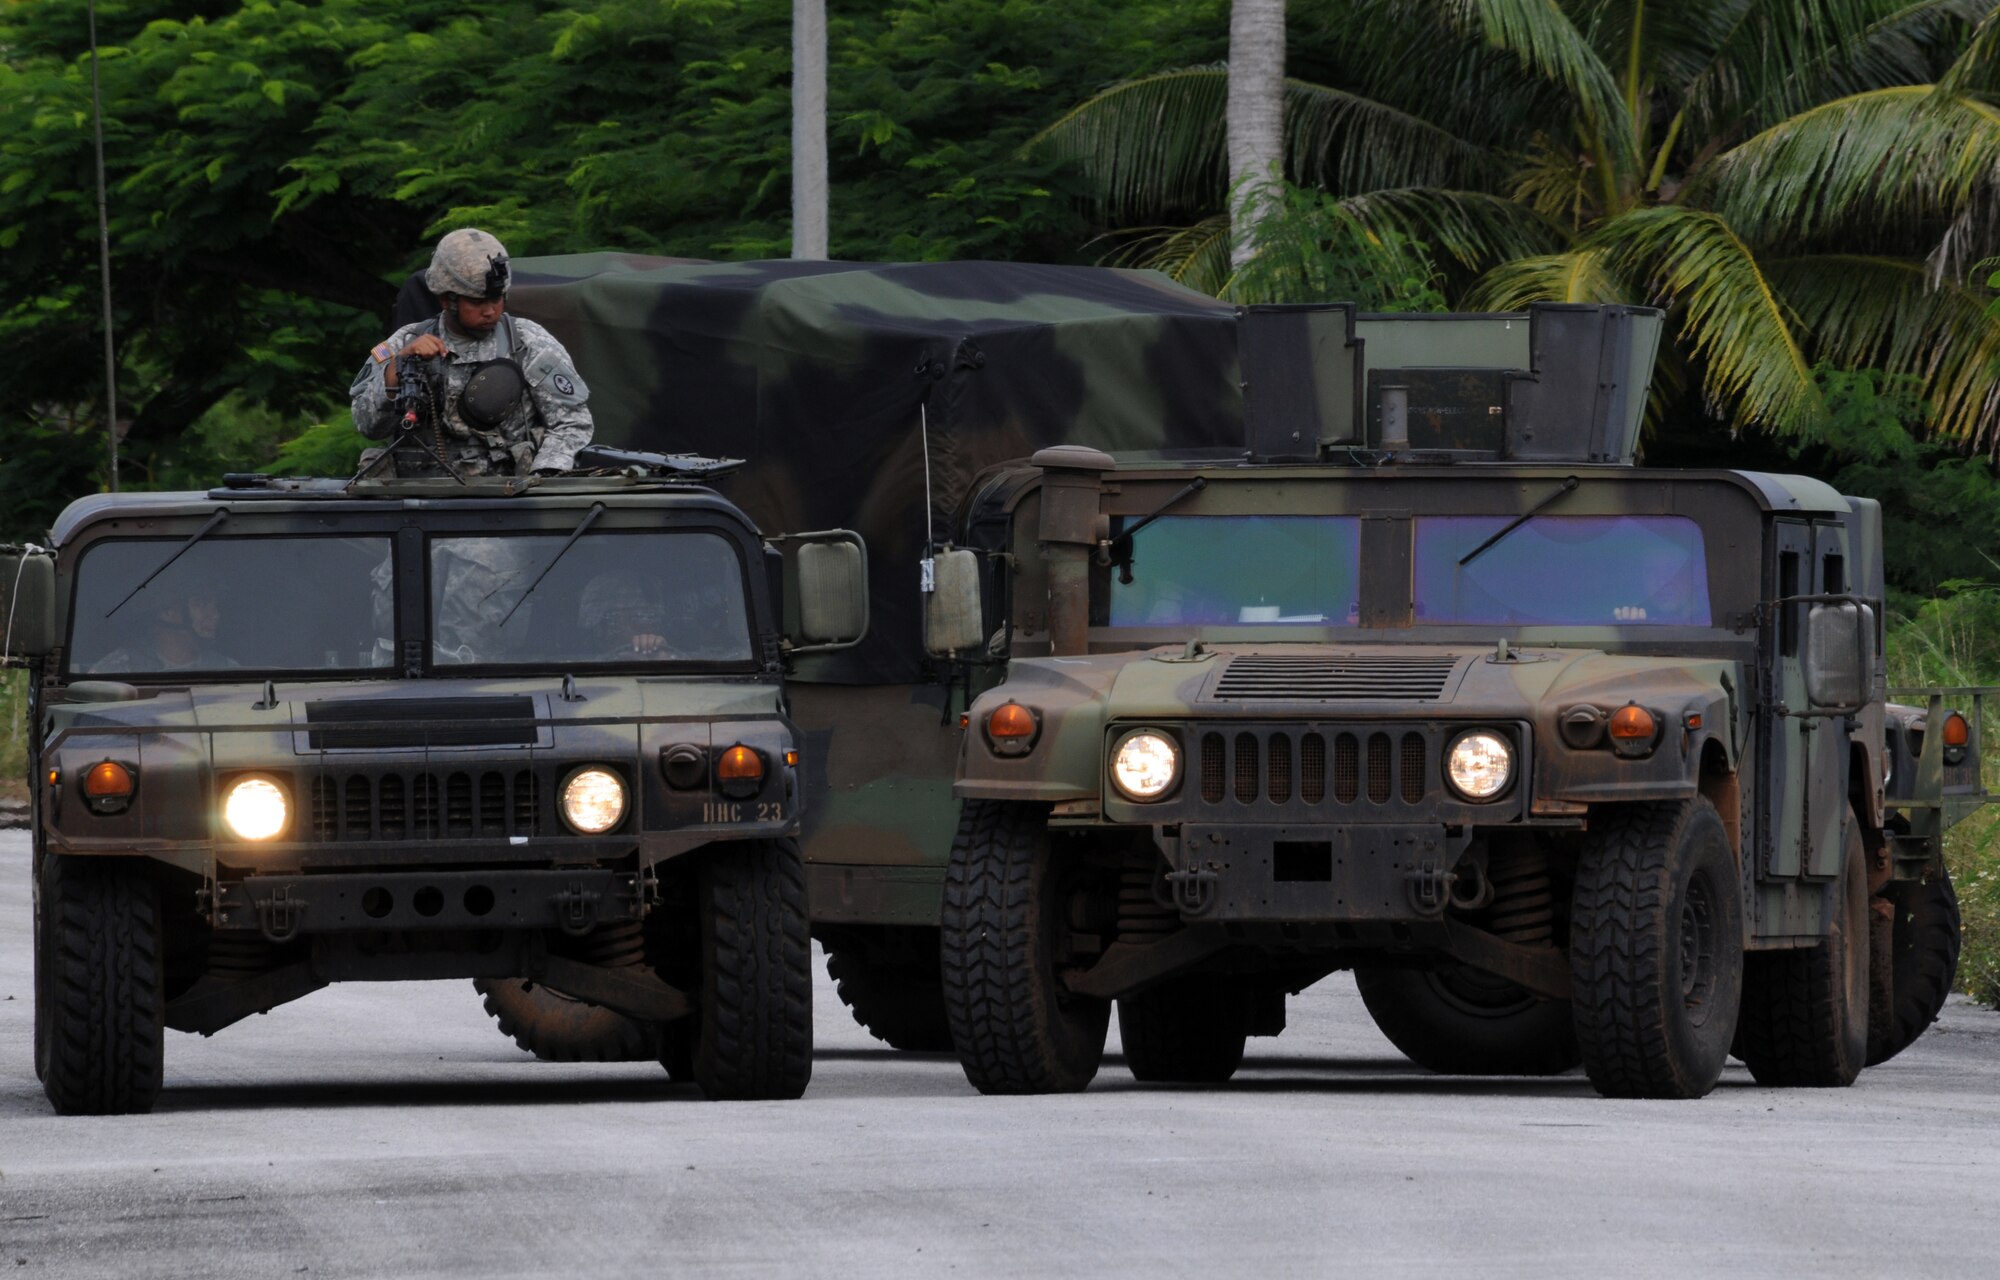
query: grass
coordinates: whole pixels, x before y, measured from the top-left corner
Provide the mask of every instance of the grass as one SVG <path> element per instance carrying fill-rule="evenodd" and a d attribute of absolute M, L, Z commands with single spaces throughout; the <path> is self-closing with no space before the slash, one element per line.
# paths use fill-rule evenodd
<path fill-rule="evenodd" d="M 25 722 L 27 672 L 20 670 L 0 670 L 0 798 L 27 799 Z"/>

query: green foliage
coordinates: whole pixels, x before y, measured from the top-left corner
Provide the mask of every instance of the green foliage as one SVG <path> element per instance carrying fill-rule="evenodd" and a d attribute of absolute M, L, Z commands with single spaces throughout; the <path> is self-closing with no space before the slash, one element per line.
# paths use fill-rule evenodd
<path fill-rule="evenodd" d="M 1225 281 L 1218 293 L 1229 300 L 1246 303 L 1304 303 L 1336 298 L 1352 300 L 1368 311 L 1438 311 L 1446 308 L 1427 246 L 1394 230 L 1376 233 L 1327 193 L 1281 183 L 1269 211 L 1252 232 L 1254 256 Z"/>
<path fill-rule="evenodd" d="M 357 470 L 360 456 L 369 443 L 355 431 L 351 419 L 343 418 L 312 426 L 284 444 L 264 470 L 271 474 L 289 476 L 330 476 L 351 475 Z"/>
<path fill-rule="evenodd" d="M 27 763 L 26 713 L 28 672 L 20 669 L 0 669 L 0 797 L 25 797 Z"/>
<path fill-rule="evenodd" d="M 1827 414 L 1813 368 L 1874 369 L 1921 378 L 1935 433 L 1978 448 L 2000 449 L 2000 407 L 1989 391 L 2000 356 L 2000 321 L 1962 281 L 1972 261 L 2000 248 L 2000 116 L 1987 93 L 1997 82 L 1990 5 L 1970 0 L 1695 0 L 1649 5 L 1514 0 L 1295 0 L 1291 7 L 1292 67 L 1315 75 L 1288 83 L 1287 178 L 1323 188 L 1380 234 L 1370 204 L 1396 214 L 1395 232 L 1438 253 L 1441 289 L 1454 306 L 1515 308 L 1535 301 L 1649 301 L 1665 307 L 1693 408 L 1789 435 L 1809 433 Z M 1179 269 L 1192 242 L 1212 240 L 1204 219 L 1222 211 L 1225 71 L 1197 66 L 1149 73 L 1109 87 L 1057 119 L 1038 145 L 1081 166 L 1109 217 L 1170 224 L 1150 232 L 1166 263 Z"/>
<path fill-rule="evenodd" d="M 583 8 L 559 0 L 122 0 L 99 8 L 125 485 L 187 483 L 193 467 L 225 451 L 187 438 L 215 404 L 236 395 L 280 424 L 335 417 L 360 356 L 381 335 L 395 287 L 445 228 L 475 221 L 500 235 L 516 255 L 607 249 L 697 257 L 779 256 L 789 251 L 790 5 L 781 0 L 609 0 Z M 839 257 L 1077 259 L 1092 227 L 1064 165 L 1020 150 L 1065 102 L 1089 94 L 1111 67 L 1134 70 L 1216 56 L 1225 0 L 1186 5 L 1164 0 L 907 0 L 894 6 L 834 3 L 829 14 L 832 252 Z M 0 365 L 0 402 L 30 406 L 38 423 L 104 417 L 85 0 L 0 4 L 0 339 L 36 357 Z M 269 438 L 242 465 L 271 463 Z M 0 488 L 1 510 L 29 491 Z"/>

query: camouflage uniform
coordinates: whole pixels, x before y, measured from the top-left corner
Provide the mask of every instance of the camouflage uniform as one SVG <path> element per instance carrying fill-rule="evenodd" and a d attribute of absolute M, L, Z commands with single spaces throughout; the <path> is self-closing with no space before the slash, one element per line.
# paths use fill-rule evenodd
<path fill-rule="evenodd" d="M 401 327 L 383 345 L 395 351 L 426 331 L 438 333 L 452 353 L 440 361 L 419 362 L 435 396 L 438 389 L 438 364 L 442 363 L 442 414 L 448 455 L 465 474 L 525 473 L 532 469 L 570 470 L 576 451 L 591 441 L 594 427 L 587 405 L 589 391 L 560 342 L 538 323 L 507 315 L 489 336 L 479 340 L 455 333 L 441 318 Z M 529 391 L 493 432 L 481 432 L 464 421 L 457 406 L 466 382 L 481 363 L 504 358 L 516 360 L 525 373 Z M 385 363 L 370 357 L 349 388 L 356 428 L 370 439 L 387 439 L 399 418 L 394 396 L 384 382 Z"/>

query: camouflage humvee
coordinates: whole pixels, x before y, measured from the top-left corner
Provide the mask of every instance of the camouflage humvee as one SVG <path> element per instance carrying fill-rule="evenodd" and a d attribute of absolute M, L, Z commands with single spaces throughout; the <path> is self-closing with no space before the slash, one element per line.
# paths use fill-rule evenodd
<path fill-rule="evenodd" d="M 865 557 L 857 537 L 840 531 L 765 539 L 738 509 L 701 485 L 630 473 L 529 480 L 282 481 L 241 476 L 208 493 L 98 495 L 71 504 L 44 547 L 0 554 L 0 596 L 12 655 L 32 660 L 37 1073 L 59 1112 L 144 1112 L 161 1089 L 164 1027 L 207 1034 L 337 981 L 478 977 L 515 1035 L 589 1038 L 642 1026 L 667 1070 L 717 1098 L 797 1097 L 810 1078 L 811 1010 L 805 883 L 799 852 L 801 737 L 789 718 L 781 679 L 791 656 L 853 644 L 866 630 Z"/>
<path fill-rule="evenodd" d="M 1767 1085 L 1845 1085 L 1921 1033 L 1948 991 L 1958 938 L 1938 835 L 1979 793 L 1977 728 L 1935 696 L 1922 708 L 1886 705 L 1881 639 L 1882 557 L 1879 507 L 1806 477 L 1637 468 L 1632 459 L 1662 318 L 1646 308 L 1543 306 L 1496 316 L 1357 316 L 1347 307 L 1253 310 L 1243 317 L 1248 457 L 1173 464 L 1059 446 L 986 474 L 966 503 L 929 607 L 933 653 L 1005 655 L 1005 677 L 969 707 L 954 786 L 963 803 L 943 888 L 942 963 L 949 1029 L 971 1082 L 991 1094 L 1081 1089 L 1097 1072 L 1114 999 L 1127 1065 L 1140 1080 L 1220 1082 L 1237 1070 L 1247 1037 L 1281 1032 L 1287 995 L 1346 968 L 1385 1035 L 1418 1064 L 1449 1073 L 1553 1073 L 1581 1064 L 1607 1096 L 1694 1097 L 1710 1090 L 1732 1051 Z"/>

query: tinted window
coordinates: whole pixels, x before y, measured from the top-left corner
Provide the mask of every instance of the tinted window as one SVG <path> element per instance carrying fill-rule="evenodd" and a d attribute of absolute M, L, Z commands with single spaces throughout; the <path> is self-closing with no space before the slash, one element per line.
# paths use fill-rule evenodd
<path fill-rule="evenodd" d="M 742 565 L 732 544 L 714 533 L 684 532 L 587 534 L 563 551 L 567 535 L 436 537 L 430 543 L 431 656 L 434 664 L 563 666 L 613 663 L 744 662 L 753 656 Z"/>
<path fill-rule="evenodd" d="M 1537 516 L 1510 532 L 1464 565 L 1457 563 L 1508 524 L 1512 517 L 1428 517 L 1415 520 L 1414 577 L 1415 620 L 1418 624 L 1627 625 L 1709 625 L 1711 620 L 1702 532 L 1692 520 L 1677 516 Z"/>
<path fill-rule="evenodd" d="M 195 544 L 134 594 L 184 543 L 184 538 L 100 542 L 79 560 L 69 669 L 80 675 L 159 675 L 186 672 L 330 671 L 387 667 L 394 661 L 391 542 L 381 537 L 280 537 L 234 538 L 212 536 Z"/>
<path fill-rule="evenodd" d="M 1351 517 L 1287 516 L 1166 516 L 1140 530 L 1131 541 L 1131 583 L 1123 583 L 1118 568 L 1110 572 L 1108 624 L 1114 626 L 1349 624 L 1358 612 L 1359 519 Z"/>

